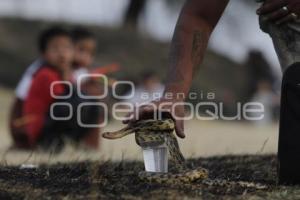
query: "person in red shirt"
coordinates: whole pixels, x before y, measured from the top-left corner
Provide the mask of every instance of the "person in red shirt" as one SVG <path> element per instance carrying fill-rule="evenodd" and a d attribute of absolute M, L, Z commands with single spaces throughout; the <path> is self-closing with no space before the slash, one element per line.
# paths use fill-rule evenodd
<path fill-rule="evenodd" d="M 54 27 L 42 33 L 39 40 L 39 49 L 45 62 L 44 66 L 36 73 L 32 81 L 27 98 L 24 103 L 23 110 L 23 118 L 31 119 L 25 124 L 25 130 L 28 141 L 28 146 L 33 147 L 35 146 L 42 133 L 46 118 L 46 117 L 49 112 L 50 105 L 55 101 L 53 95 L 58 96 L 65 94 L 65 89 L 63 84 L 55 84 L 53 88 L 53 94 L 50 93 L 51 86 L 54 82 L 59 81 L 68 80 L 69 75 L 71 72 L 71 66 L 73 59 L 73 45 L 70 33 L 59 27 Z"/>
<path fill-rule="evenodd" d="M 14 103 L 10 118 L 10 128 L 12 136 L 14 148 L 32 148 L 35 144 L 37 139 L 41 133 L 41 131 L 45 119 L 44 115 L 48 112 L 49 106 L 53 101 L 50 95 L 50 86 L 52 82 L 62 80 L 66 77 L 70 70 L 70 64 L 73 58 L 73 48 L 70 35 L 68 32 L 58 27 L 53 27 L 43 32 L 39 39 L 39 49 L 41 54 L 40 59 L 42 61 L 27 70 L 27 77 L 25 77 L 26 81 L 21 81 L 18 87 L 18 93 L 24 93 L 23 98 L 19 99 L 17 94 L 17 103 Z M 64 93 L 64 89 L 62 85 L 56 85 L 55 91 L 58 95 Z"/>
<path fill-rule="evenodd" d="M 59 27 L 53 27 L 43 32 L 40 37 L 39 42 L 40 57 L 43 61 L 34 73 L 32 73 L 30 86 L 28 86 L 26 98 L 23 99 L 22 106 L 14 107 L 19 109 L 13 109 L 10 124 L 12 136 L 14 142 L 13 147 L 25 149 L 27 148 L 31 149 L 41 145 L 46 150 L 55 143 L 62 144 L 65 137 L 68 137 L 90 149 L 97 149 L 99 146 L 99 128 L 84 128 L 79 126 L 76 112 L 79 105 L 84 102 L 96 102 L 99 100 L 85 100 L 80 98 L 77 93 L 76 88 L 77 87 L 75 78 L 82 70 L 91 73 L 89 68 L 93 61 L 94 53 L 96 46 L 96 41 L 94 36 L 86 30 L 81 28 L 77 28 L 71 33 Z M 51 93 L 51 85 L 58 81 L 69 81 L 68 83 L 72 84 L 73 95 L 68 99 L 62 101 L 72 106 L 73 114 L 71 120 L 54 120 L 50 115 L 51 105 L 56 102 L 61 102 L 61 100 L 53 97 L 68 94 L 70 88 L 63 84 L 55 84 Z M 88 123 L 98 124 L 104 119 L 100 117 L 100 109 L 95 106 L 87 106 L 81 113 L 81 119 Z M 88 95 L 100 95 L 103 86 L 96 81 L 89 81 L 81 85 L 82 92 Z M 57 107 L 52 111 L 58 115 L 65 116 L 69 114 L 70 110 L 65 107 Z"/>
<path fill-rule="evenodd" d="M 45 117 L 48 113 L 51 105 L 55 100 L 50 93 L 51 84 L 54 82 L 63 80 L 61 75 L 54 67 L 50 67 L 50 65 L 45 65 L 36 75 L 33 80 L 31 88 L 27 99 L 25 102 L 23 109 L 23 115 L 32 120 L 26 124 L 26 129 L 28 140 L 30 146 L 34 146 L 42 132 L 43 127 L 45 123 L 46 118 Z M 58 84 L 53 88 L 53 93 L 57 96 L 63 95 L 65 90 L 64 85 Z"/>
<path fill-rule="evenodd" d="M 67 31 L 58 27 L 53 27 L 43 32 L 40 37 L 39 42 L 39 49 L 44 63 L 42 67 L 34 74 L 27 98 L 25 99 L 22 111 L 22 117 L 14 121 L 15 126 L 20 127 L 19 130 L 23 130 L 19 133 L 23 139 L 19 141 L 19 147 L 33 149 L 40 147 L 44 150 L 60 150 L 63 146 L 66 137 L 78 143 L 91 133 L 91 129 L 82 127 L 78 124 L 77 115 L 77 109 L 80 104 L 84 102 L 95 102 L 98 100 L 86 100 L 79 97 L 76 91 L 76 86 L 69 87 L 61 81 L 67 81 L 70 86 L 72 79 L 72 65 L 74 58 L 74 48 L 71 34 Z M 95 106 L 89 106 L 81 112 L 82 121 L 92 124 L 98 124 L 100 109 Z M 57 102 L 67 103 L 73 108 L 70 110 L 66 107 L 57 106 L 52 110 L 51 106 Z M 72 113 L 72 118 L 65 120 L 56 120 L 51 114 L 51 110 L 54 116 L 67 116 Z M 72 95 L 66 99 L 56 97 L 71 93 Z M 84 93 L 88 93 L 88 91 L 81 91 Z"/>

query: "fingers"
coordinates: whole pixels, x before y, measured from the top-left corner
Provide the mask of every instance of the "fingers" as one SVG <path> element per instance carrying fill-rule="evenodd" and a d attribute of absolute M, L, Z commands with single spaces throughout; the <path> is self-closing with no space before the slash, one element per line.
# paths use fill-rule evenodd
<path fill-rule="evenodd" d="M 136 107 L 134 111 L 126 115 L 127 120 L 123 120 L 123 124 L 128 124 L 133 123 L 139 120 L 148 119 L 155 119 L 158 117 L 167 118 L 171 118 L 174 120 L 175 124 L 175 131 L 177 136 L 181 138 L 185 138 L 184 127 L 184 106 L 177 107 L 177 109 L 173 110 L 169 106 L 173 105 L 166 104 L 166 107 L 162 106 L 163 107 L 157 106 L 164 104 L 161 102 L 151 102 L 154 104 L 149 104 L 138 107 Z M 159 109 L 156 108 L 159 107 Z"/>
<path fill-rule="evenodd" d="M 277 21 L 276 22 L 277 26 L 278 25 L 284 24 L 288 22 L 295 21 L 297 19 L 297 15 L 293 14 L 295 13 L 290 13 L 290 14 Z"/>
<path fill-rule="evenodd" d="M 270 1 L 266 1 L 266 3 L 265 3 L 257 10 L 257 14 L 262 15 L 264 15 L 275 11 L 280 9 L 285 6 L 287 6 L 287 2 L 284 0 L 274 0 Z"/>
<path fill-rule="evenodd" d="M 264 4 L 257 10 L 257 14 L 261 15 L 262 16 L 262 20 L 275 22 L 274 23 L 277 25 L 285 24 L 286 23 L 297 20 L 298 18 L 297 14 L 295 14 L 298 9 L 298 5 L 297 7 L 295 1 L 294 4 L 291 2 L 287 0 L 266 0 Z"/>
<path fill-rule="evenodd" d="M 279 9 L 268 14 L 264 15 L 263 19 L 266 20 L 272 21 L 276 21 L 280 20 L 289 15 L 289 10 L 286 6 L 284 10 L 284 8 Z"/>
<path fill-rule="evenodd" d="M 175 131 L 177 136 L 183 139 L 184 137 L 185 139 L 184 128 L 184 121 L 182 120 L 176 120 L 175 123 Z"/>
<path fill-rule="evenodd" d="M 125 124 L 128 124 L 130 120 L 130 115 L 131 117 L 132 113 L 127 113 L 129 114 L 126 114 L 125 118 L 122 122 Z"/>
<path fill-rule="evenodd" d="M 132 123 L 138 120 L 143 119 L 149 119 L 153 118 L 155 110 L 154 110 L 153 106 L 144 105 L 146 106 L 137 107 L 132 113 L 128 113 L 125 118 L 127 118 L 122 122 L 125 124 Z"/>

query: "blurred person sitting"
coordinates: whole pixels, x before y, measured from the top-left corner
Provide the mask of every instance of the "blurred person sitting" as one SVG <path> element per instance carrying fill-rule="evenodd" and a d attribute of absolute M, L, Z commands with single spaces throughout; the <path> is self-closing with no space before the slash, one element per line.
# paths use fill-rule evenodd
<path fill-rule="evenodd" d="M 137 105 L 145 103 L 161 98 L 162 94 L 163 94 L 164 88 L 160 80 L 157 75 L 153 72 L 152 71 L 148 71 L 143 73 L 141 77 L 141 81 L 140 85 L 137 86 L 134 91 L 130 91 L 130 93 L 133 92 L 133 97 L 127 100 L 127 102 L 131 103 L 134 105 L 138 104 Z M 127 94 L 124 96 L 128 96 L 131 94 Z"/>
<path fill-rule="evenodd" d="M 40 69 L 44 62 L 42 58 L 38 58 L 38 59 L 34 61 L 31 65 L 29 65 L 18 84 L 15 91 L 15 97 L 14 102 L 11 109 L 9 124 L 11 135 L 15 144 L 16 148 L 17 147 L 23 148 L 22 141 L 24 141 L 24 136 L 23 134 L 19 134 L 20 130 L 19 130 L 18 126 L 15 126 L 14 121 L 22 117 L 22 113 L 24 102 L 26 99 L 28 95 L 29 89 L 31 85 L 32 81 L 32 78 L 36 72 Z"/>
<path fill-rule="evenodd" d="M 91 66 L 94 60 L 95 53 L 97 44 L 95 36 L 88 30 L 82 27 L 75 27 L 71 32 L 74 45 L 74 54 L 73 67 L 74 71 L 73 78 L 76 79 L 82 74 L 88 74 L 91 69 Z"/>
<path fill-rule="evenodd" d="M 78 125 L 76 112 L 73 113 L 65 107 L 56 107 L 52 110 L 55 116 L 64 116 L 68 113 L 73 114 L 73 118 L 63 121 L 55 120 L 50 115 L 50 108 L 52 103 L 59 102 L 69 103 L 75 111 L 78 105 L 86 100 L 79 98 L 75 92 L 72 92 L 72 96 L 70 98 L 62 100 L 58 100 L 52 95 L 59 96 L 70 93 L 72 89 L 58 81 L 67 81 L 71 80 L 71 70 L 74 53 L 72 38 L 69 32 L 59 27 L 53 27 L 43 32 L 39 39 L 39 48 L 44 65 L 34 74 L 27 98 L 25 99 L 22 111 L 22 117 L 11 122 L 15 128 L 15 135 L 19 135 L 22 140 L 14 141 L 16 147 L 33 149 L 39 146 L 48 151 L 55 143 L 60 149 L 64 143 L 63 139 L 67 137 L 77 142 L 81 140 L 91 130 Z M 98 113 L 98 109 L 88 107 L 81 114 L 81 118 L 88 122 L 95 123 L 99 120 Z"/>
<path fill-rule="evenodd" d="M 273 122 L 274 112 L 274 108 L 275 108 L 279 105 L 280 99 L 273 91 L 272 88 L 272 84 L 269 80 L 265 80 L 263 79 L 258 81 L 256 87 L 256 91 L 253 96 L 251 100 L 251 102 L 255 102 L 263 104 L 264 108 L 264 114 L 263 119 L 259 120 L 253 121 L 256 125 L 267 125 Z M 251 113 L 250 116 L 255 117 L 257 117 L 255 113 Z"/>
<path fill-rule="evenodd" d="M 72 66 L 73 70 L 72 75 L 72 80 L 75 85 L 81 76 L 96 75 L 100 74 L 105 75 L 119 70 L 119 64 L 112 64 L 107 66 L 99 67 L 92 67 L 95 58 L 95 54 L 97 46 L 97 41 L 95 35 L 91 32 L 85 28 L 81 27 L 75 27 L 71 32 L 74 45 L 74 58 Z M 104 90 L 103 85 L 98 77 L 94 78 L 83 78 L 80 86 L 84 92 L 88 95 L 95 96 L 102 94 Z M 90 149 L 95 149 L 99 148 L 100 136 L 101 130 L 98 126 L 98 128 L 91 128 L 89 132 L 83 140 L 86 147 Z M 103 122 L 105 116 L 100 114 L 99 123 Z M 108 79 L 108 87 L 115 81 L 112 79 Z M 107 103 L 106 98 L 100 100 Z"/>
<path fill-rule="evenodd" d="M 96 39 L 93 33 L 86 29 L 82 27 L 75 27 L 71 32 L 74 45 L 74 58 L 72 68 L 74 69 L 72 77 L 73 81 L 76 82 L 80 76 L 87 75 L 93 72 L 91 67 L 94 61 L 95 54 L 97 43 Z M 91 129 L 84 139 L 85 146 L 89 148 L 96 149 L 99 147 L 100 138 L 99 135 L 102 129 L 98 128 L 91 128 Z M 99 82 L 92 79 L 83 82 L 81 86 L 88 95 L 96 95 L 103 90 L 102 86 Z M 99 120 L 101 122 L 104 116 L 101 116 Z"/>
<path fill-rule="evenodd" d="M 15 98 L 12 105 L 9 122 L 10 133 L 13 140 L 13 147 L 20 148 L 25 148 L 29 145 L 23 141 L 27 140 L 26 136 L 24 133 L 23 127 L 19 125 L 19 121 L 22 117 L 24 102 L 27 99 L 30 87 L 32 83 L 33 76 L 39 71 L 42 66 L 44 66 L 44 61 L 42 57 L 41 56 L 38 58 L 32 63 L 27 67 L 16 87 L 15 92 Z"/>

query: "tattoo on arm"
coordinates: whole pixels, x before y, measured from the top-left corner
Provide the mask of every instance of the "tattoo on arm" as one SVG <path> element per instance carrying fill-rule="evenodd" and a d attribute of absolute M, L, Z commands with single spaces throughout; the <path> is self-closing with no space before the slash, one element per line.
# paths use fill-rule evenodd
<path fill-rule="evenodd" d="M 185 51 L 187 51 L 186 46 L 188 46 L 185 41 L 181 41 L 185 38 L 182 38 L 181 34 L 184 34 L 184 28 L 183 28 L 179 26 L 176 29 L 175 34 L 173 38 L 172 43 L 170 54 L 170 60 L 169 77 L 168 83 L 174 83 L 179 84 L 184 83 L 184 73 L 185 75 L 187 69 L 182 67 L 180 67 L 183 57 L 185 57 Z M 190 51 L 191 53 L 191 59 L 193 66 L 192 71 L 193 69 L 193 71 L 197 69 L 201 63 L 205 49 L 207 44 L 205 35 L 207 35 L 202 31 L 198 30 L 194 30 L 192 34 L 192 43 Z"/>
<path fill-rule="evenodd" d="M 204 35 L 202 31 L 196 30 L 193 34 L 193 39 L 192 46 L 191 59 L 193 64 L 194 69 L 197 69 L 201 63 L 201 61 L 203 57 L 202 53 L 204 52 L 206 48 L 206 44 L 204 40 Z"/>

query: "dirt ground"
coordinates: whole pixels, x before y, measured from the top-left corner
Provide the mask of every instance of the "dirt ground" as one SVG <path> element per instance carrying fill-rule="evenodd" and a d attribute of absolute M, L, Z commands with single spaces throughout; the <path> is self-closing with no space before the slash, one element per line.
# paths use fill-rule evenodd
<path fill-rule="evenodd" d="M 189 160 L 189 166 L 202 166 L 210 169 L 210 178 L 220 178 L 235 181 L 247 181 L 267 184 L 269 189 L 261 191 L 250 190 L 243 188 L 227 188 L 202 186 L 200 182 L 180 186 L 160 185 L 147 184 L 140 181 L 137 176 L 138 172 L 143 170 L 141 151 L 131 136 L 117 141 L 102 140 L 100 151 L 85 151 L 81 149 L 75 149 L 69 146 L 59 155 L 32 152 L 8 151 L 11 142 L 7 128 L 7 118 L 13 92 L 0 88 L 0 131 L 1 136 L 0 147 L 0 199 L 109 199 L 113 198 L 120 199 L 140 199 L 144 198 L 161 199 L 293 199 L 300 199 L 300 190 L 296 187 L 276 187 L 276 162 L 275 155 L 277 147 L 278 131 L 278 124 L 273 124 L 261 127 L 251 123 L 232 123 L 199 121 L 193 120 L 186 122 L 186 132 L 187 138 L 179 141 L 183 153 Z M 123 126 L 120 122 L 110 122 L 104 130 L 114 130 Z M 28 166 L 32 165 L 38 168 L 20 169 L 23 164 Z"/>

